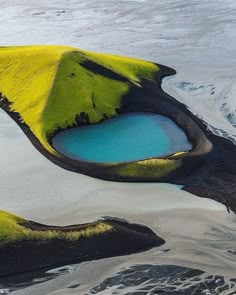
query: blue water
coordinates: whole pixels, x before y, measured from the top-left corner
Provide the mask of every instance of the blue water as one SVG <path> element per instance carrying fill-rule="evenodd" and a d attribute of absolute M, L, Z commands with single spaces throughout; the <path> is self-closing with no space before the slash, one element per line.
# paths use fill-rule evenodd
<path fill-rule="evenodd" d="M 53 146 L 61 153 L 73 159 L 77 159 L 92 162 L 122 162 L 138 160 L 153 157 L 157 157 L 171 154 L 177 152 L 191 149 L 191 145 L 188 140 L 184 132 L 172 121 L 166 117 L 151 113 L 146 113 L 136 112 L 121 115 L 115 118 L 108 119 L 98 124 L 91 125 L 68 129 L 57 134 L 53 139 Z"/>

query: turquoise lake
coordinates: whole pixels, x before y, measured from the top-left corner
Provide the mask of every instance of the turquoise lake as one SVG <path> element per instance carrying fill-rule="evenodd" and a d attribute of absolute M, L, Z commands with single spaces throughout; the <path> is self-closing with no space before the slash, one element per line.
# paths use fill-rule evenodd
<path fill-rule="evenodd" d="M 114 118 L 108 119 L 98 124 L 91 125 L 68 129 L 57 134 L 53 139 L 53 145 L 56 150 L 65 155 L 73 159 L 81 160 L 89 162 L 122 162 L 138 160 L 153 157 L 158 157 L 167 155 L 181 151 L 190 150 L 192 147 L 185 134 L 173 121 L 166 117 L 151 113 L 146 113 L 136 112 L 124 114 Z"/>

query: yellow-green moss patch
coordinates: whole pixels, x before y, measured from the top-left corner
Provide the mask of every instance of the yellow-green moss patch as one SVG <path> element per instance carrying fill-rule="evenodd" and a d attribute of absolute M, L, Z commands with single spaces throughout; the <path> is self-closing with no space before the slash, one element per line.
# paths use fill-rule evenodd
<path fill-rule="evenodd" d="M 55 239 L 61 239 L 75 241 L 73 240 L 78 240 L 83 237 L 84 238 L 89 238 L 96 235 L 101 235 L 107 232 L 112 231 L 113 227 L 109 224 L 105 222 L 100 222 L 90 225 L 85 226 L 84 228 L 77 231 L 75 230 L 71 231 L 49 230 L 32 230 L 26 227 L 28 222 L 27 220 L 4 211 L 0 211 L 0 246 L 10 243 L 14 243 L 14 242 L 26 240 L 37 241 L 47 241 Z"/>
<path fill-rule="evenodd" d="M 59 128 L 67 128 L 78 124 L 75 117 L 84 112 L 88 116 L 91 123 L 99 122 L 104 116 L 111 117 L 116 115 L 116 109 L 120 107 L 121 98 L 128 93 L 132 84 L 139 88 L 141 79 L 153 80 L 156 72 L 159 72 L 159 67 L 153 63 L 130 58 L 98 53 L 94 53 L 70 47 L 62 46 L 26 46 L 22 47 L 0 47 L 0 93 L 5 96 L 10 104 L 11 111 L 18 113 L 24 122 L 30 129 L 46 150 L 55 155 L 60 156 L 51 145 L 48 140 L 50 135 Z M 115 75 L 106 76 L 102 73 L 87 69 L 83 65 L 86 61 L 104 68 L 126 79 L 118 79 Z"/>
<path fill-rule="evenodd" d="M 166 176 L 177 169 L 182 165 L 182 161 L 181 160 L 159 159 L 146 159 L 148 160 L 144 160 L 130 163 L 125 163 L 118 166 L 114 168 L 115 170 L 120 176 L 125 177 L 142 177 L 155 178 L 155 179 L 164 177 Z"/>

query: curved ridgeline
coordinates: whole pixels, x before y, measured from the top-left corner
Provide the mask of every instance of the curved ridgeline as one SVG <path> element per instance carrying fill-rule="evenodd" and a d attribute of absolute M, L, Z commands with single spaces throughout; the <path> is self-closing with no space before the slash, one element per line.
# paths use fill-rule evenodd
<path fill-rule="evenodd" d="M 37 149 L 54 163 L 66 169 L 106 180 L 119 181 L 157 181 L 174 183 L 184 185 L 183 189 L 202 197 L 216 199 L 236 213 L 236 201 L 234 197 L 236 186 L 236 147 L 228 140 L 212 134 L 201 120 L 192 114 L 186 107 L 164 92 L 161 87 L 162 78 L 169 75 L 175 74 L 175 70 L 161 65 L 135 59 L 111 55 L 94 53 L 69 47 L 59 46 L 34 46 L 30 47 L 0 47 L 0 78 L 1 106 L 19 125 Z M 70 128 L 87 124 L 98 123 L 108 118 L 132 111 L 151 112 L 168 117 L 184 130 L 193 147 L 190 151 L 180 151 L 174 154 L 161 157 L 155 157 L 128 162 L 110 163 L 94 163 L 73 159 L 58 152 L 52 144 L 53 137 L 60 131 Z"/>
<path fill-rule="evenodd" d="M 97 259 L 115 256 L 125 255 L 147 250 L 153 247 L 160 246 L 166 242 L 159 237 L 151 230 L 145 226 L 140 225 L 117 219 L 108 219 L 97 221 L 92 223 L 68 226 L 61 227 L 44 225 L 27 220 L 4 211 L 0 211 L 0 282 L 2 277 L 40 269 L 47 269 L 51 267 Z"/>

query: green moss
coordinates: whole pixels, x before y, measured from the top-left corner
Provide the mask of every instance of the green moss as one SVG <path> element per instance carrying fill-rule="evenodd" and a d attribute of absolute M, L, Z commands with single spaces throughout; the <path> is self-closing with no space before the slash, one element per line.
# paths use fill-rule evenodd
<path fill-rule="evenodd" d="M 158 159 L 149 159 L 130 163 L 126 163 L 119 165 L 113 169 L 121 176 L 128 177 L 144 177 L 155 178 L 155 179 L 164 177 L 166 176 L 177 169 L 182 165 L 182 161 L 180 160 Z"/>
<path fill-rule="evenodd" d="M 116 108 L 120 107 L 121 98 L 129 92 L 131 86 L 141 87 L 141 79 L 152 80 L 159 70 L 158 66 L 150 62 L 124 57 L 98 53 L 94 53 L 70 47 L 62 46 L 31 46 L 27 47 L 0 47 L 0 91 L 7 99 L 11 104 L 11 111 L 19 113 L 23 121 L 38 139 L 46 150 L 59 157 L 59 155 L 50 144 L 47 137 L 59 128 L 65 128 L 77 125 L 76 117 L 82 113 L 88 114 L 90 122 L 93 123 L 100 121 L 104 116 L 111 117 L 116 115 Z M 101 66 L 97 71 L 92 69 L 87 70 L 83 63 L 88 62 L 94 66 Z M 102 67 L 114 75 L 105 75 Z M 114 73 L 119 75 L 126 79 L 119 79 Z"/>
<path fill-rule="evenodd" d="M 50 145 L 49 138 L 57 130 L 61 128 L 67 128 L 78 125 L 76 118 L 82 113 L 88 116 L 90 123 L 97 123 L 105 117 L 114 117 L 121 104 L 121 99 L 127 95 L 132 87 L 142 87 L 142 81 L 149 80 L 156 84 L 155 75 L 160 69 L 156 64 L 141 60 L 106 54 L 91 52 L 63 46 L 32 46 L 25 47 L 0 48 L 0 90 L 7 98 L 11 104 L 11 110 L 20 114 L 22 120 L 30 129 L 46 150 L 58 157 L 62 156 Z M 148 177 L 161 178 L 180 167 L 182 162 L 174 157 L 170 159 L 153 159 L 114 166 L 114 172 L 121 176 Z M 8 226 L 17 226 L 16 236 L 20 232 L 19 223 L 10 223 L 8 218 Z M 2 235 L 8 236 L 8 231 L 2 231 Z"/>
<path fill-rule="evenodd" d="M 66 52 L 61 58 L 50 94 L 48 98 L 41 116 L 41 120 L 43 124 L 41 130 L 44 143 L 57 128 L 66 128 L 77 125 L 76 116 L 81 114 L 82 112 L 88 115 L 90 123 L 97 123 L 105 117 L 112 117 L 116 115 L 116 109 L 120 107 L 121 98 L 128 93 L 131 85 L 139 83 L 143 79 L 153 79 L 155 73 L 159 70 L 157 66 L 152 63 L 123 57 L 94 53 L 83 51 L 76 51 L 72 52 Z M 88 61 L 105 68 L 127 79 L 127 81 L 122 81 L 111 76 L 106 76 L 102 73 L 87 69 L 82 65 Z"/>
<path fill-rule="evenodd" d="M 60 62 L 50 94 L 41 117 L 43 124 L 43 129 L 42 131 L 45 136 L 51 134 L 55 129 L 73 126 L 76 122 L 75 117 L 82 112 L 88 114 L 90 122 L 93 123 L 97 122 L 103 119 L 104 114 L 109 117 L 114 116 L 116 113 L 115 109 L 119 107 L 121 97 L 127 93 L 129 89 L 128 83 L 123 82 L 106 77 L 85 69 L 81 64 L 85 60 L 79 53 L 74 52 L 64 54 Z"/>
<path fill-rule="evenodd" d="M 117 73 L 138 84 L 140 83 L 142 79 L 154 80 L 155 73 L 159 71 L 159 67 L 156 64 L 138 59 L 126 57 L 124 57 L 108 54 L 97 53 L 86 51 L 81 50 L 81 53 L 88 59 L 96 63 L 100 64 L 109 69 Z"/>
<path fill-rule="evenodd" d="M 4 211 L 0 211 L 0 246 L 16 242 L 25 240 L 36 241 L 49 241 L 55 239 L 62 239 L 70 241 L 78 240 L 83 237 L 87 238 L 91 237 L 95 235 L 99 235 L 103 234 L 112 230 L 112 226 L 104 222 L 100 222 L 90 225 L 88 225 L 83 228 L 79 230 L 68 231 L 52 230 L 46 230 L 42 231 L 38 230 L 32 230 L 26 227 L 28 222 L 27 220 Z"/>

